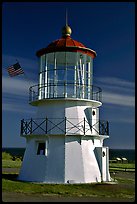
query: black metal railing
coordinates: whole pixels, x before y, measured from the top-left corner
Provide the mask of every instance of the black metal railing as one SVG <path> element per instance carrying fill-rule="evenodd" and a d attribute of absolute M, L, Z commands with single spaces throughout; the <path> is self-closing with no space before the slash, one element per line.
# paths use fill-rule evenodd
<path fill-rule="evenodd" d="M 29 90 L 29 102 L 32 102 L 38 100 L 45 99 L 64 98 L 74 98 L 87 99 L 91 100 L 102 101 L 102 91 L 100 87 L 92 86 L 94 85 L 89 86 L 85 85 L 80 85 L 77 83 L 56 83 L 58 84 L 49 83 L 48 85 L 46 84 L 38 84 L 30 87 Z"/>
<path fill-rule="evenodd" d="M 50 118 L 32 119 L 32 118 L 29 120 L 21 120 L 21 134 L 22 136 L 34 134 L 43 135 L 48 134 L 48 135 L 52 134 L 56 135 L 60 134 L 71 135 L 109 135 L 109 125 L 108 121 L 104 121 L 100 120 L 93 122 L 95 121 L 87 121 L 85 118 L 81 120 L 77 118 L 68 118 L 64 117 L 66 118 Z"/>

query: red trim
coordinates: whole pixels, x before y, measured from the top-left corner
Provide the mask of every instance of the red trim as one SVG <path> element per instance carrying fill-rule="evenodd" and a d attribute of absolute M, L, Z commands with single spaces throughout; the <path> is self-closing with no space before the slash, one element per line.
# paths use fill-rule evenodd
<path fill-rule="evenodd" d="M 62 37 L 61 39 L 54 41 L 51 43 L 45 48 L 43 48 L 36 52 L 36 55 L 39 57 L 47 53 L 58 52 L 66 51 L 67 52 L 80 52 L 84 54 L 86 54 L 92 57 L 93 58 L 97 57 L 96 56 L 96 52 L 88 48 L 87 48 L 81 43 L 77 41 L 72 39 L 73 38 L 69 38 L 71 37 L 69 36 L 65 37 Z"/>

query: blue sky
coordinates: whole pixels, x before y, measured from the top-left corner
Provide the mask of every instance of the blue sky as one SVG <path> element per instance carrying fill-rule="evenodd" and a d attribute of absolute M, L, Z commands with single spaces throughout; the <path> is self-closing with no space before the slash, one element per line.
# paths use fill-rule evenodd
<path fill-rule="evenodd" d="M 29 3 L 25 2 L 6 2 L 2 4 L 2 147 L 25 147 L 26 143 L 25 139 L 20 136 L 20 123 L 21 119 L 29 119 L 35 115 L 36 108 L 28 104 L 29 92 L 29 87 L 38 83 L 38 60 L 36 56 L 36 51 L 46 46 L 53 41 L 61 37 L 61 30 L 65 23 L 65 13 L 67 7 L 68 13 L 68 23 L 72 30 L 71 38 L 82 43 L 87 47 L 96 51 L 97 56 L 94 60 L 94 69 L 93 84 L 102 88 L 103 98 L 102 100 L 103 104 L 100 110 L 100 119 L 109 121 L 110 129 L 110 138 L 105 140 L 105 146 L 116 149 L 120 148 L 135 149 L 135 2 L 72 2 L 33 2 Z M 8 74 L 6 68 L 10 65 L 16 63 L 16 59 L 19 61 L 26 75 L 20 75 L 12 78 Z"/>

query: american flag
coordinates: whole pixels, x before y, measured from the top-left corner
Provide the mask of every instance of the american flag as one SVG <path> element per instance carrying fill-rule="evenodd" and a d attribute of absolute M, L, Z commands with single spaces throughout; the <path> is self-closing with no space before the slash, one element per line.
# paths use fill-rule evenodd
<path fill-rule="evenodd" d="M 7 70 L 10 76 L 12 77 L 17 75 L 24 74 L 24 72 L 19 63 L 17 61 L 17 63 L 13 65 L 8 67 Z"/>

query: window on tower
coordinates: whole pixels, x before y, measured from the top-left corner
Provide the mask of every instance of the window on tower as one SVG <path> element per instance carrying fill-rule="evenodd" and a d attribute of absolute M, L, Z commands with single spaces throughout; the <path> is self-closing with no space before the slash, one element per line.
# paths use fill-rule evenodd
<path fill-rule="evenodd" d="M 37 155 L 45 155 L 45 142 L 41 143 L 38 143 Z"/>
<path fill-rule="evenodd" d="M 48 139 L 44 140 L 46 141 L 36 141 L 36 147 L 37 149 L 36 148 L 37 155 L 43 155 L 48 156 Z"/>
<path fill-rule="evenodd" d="M 93 109 L 92 115 L 93 113 L 93 117 L 95 115 L 95 111 Z"/>

